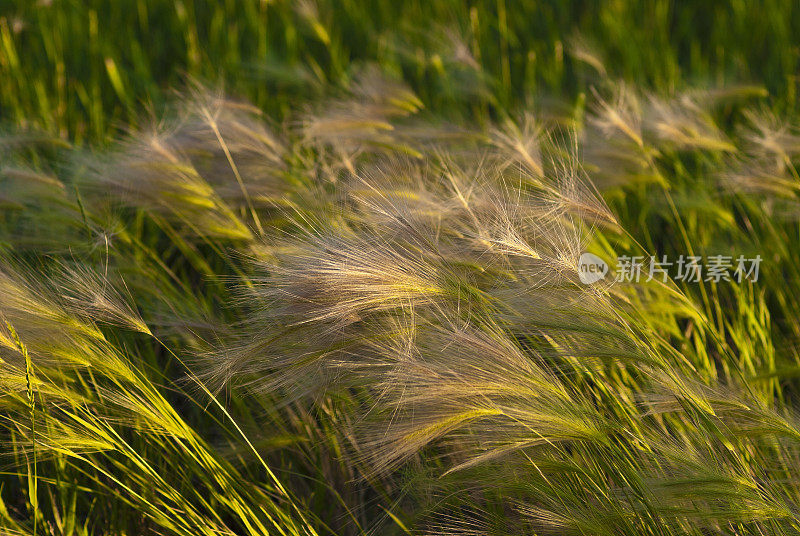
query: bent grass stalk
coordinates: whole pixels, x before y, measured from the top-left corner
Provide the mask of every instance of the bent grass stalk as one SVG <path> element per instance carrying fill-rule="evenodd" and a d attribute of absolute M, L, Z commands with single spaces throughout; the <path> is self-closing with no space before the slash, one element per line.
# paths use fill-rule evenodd
<path fill-rule="evenodd" d="M 32 450 L 33 466 L 32 473 L 29 473 L 29 494 L 31 503 L 33 510 L 33 534 L 36 534 L 36 528 L 40 516 L 38 498 L 38 465 L 36 445 L 37 444 L 35 422 L 36 424 L 36 413 L 35 396 L 32 384 L 34 375 L 33 366 L 31 359 L 26 347 L 20 339 L 12 324 L 6 321 L 6 325 L 16 346 L 24 358 L 25 366 L 25 377 L 28 403 L 30 415 L 30 428 L 32 440 Z"/>

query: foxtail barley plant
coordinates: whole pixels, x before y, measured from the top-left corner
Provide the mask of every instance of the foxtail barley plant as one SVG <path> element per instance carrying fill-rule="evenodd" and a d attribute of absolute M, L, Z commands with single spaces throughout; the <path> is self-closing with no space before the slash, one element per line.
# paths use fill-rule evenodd
<path fill-rule="evenodd" d="M 255 106 L 194 82 L 147 126 L 132 127 L 109 146 L 88 150 L 22 132 L 0 140 L 0 454 L 0 535 L 205 534 L 699 535 L 794 534 L 800 531 L 800 430 L 797 396 L 800 284 L 796 254 L 798 245 L 800 130 L 764 104 L 764 88 L 737 85 L 713 90 L 650 91 L 615 79 L 588 40 L 576 36 L 562 53 L 593 70 L 593 89 L 580 107 L 557 101 L 510 112 L 468 40 L 449 30 L 423 39 L 453 103 L 468 94 L 495 111 L 475 121 L 454 120 L 412 90 L 398 74 L 370 63 L 351 67 L 345 84 L 321 84 L 315 97 L 290 108 L 281 122 Z M 738 256 L 763 258 L 758 279 L 647 277 L 656 258 Z M 318 45 L 332 49 L 337 40 L 314 2 L 301 2 L 292 13 Z M 579 277 L 579 259 L 586 251 L 612 265 L 606 277 L 587 285 Z M 641 280 L 614 278 L 615 258 L 643 258 Z M 421 52 L 389 38 L 381 44 L 408 63 Z"/>

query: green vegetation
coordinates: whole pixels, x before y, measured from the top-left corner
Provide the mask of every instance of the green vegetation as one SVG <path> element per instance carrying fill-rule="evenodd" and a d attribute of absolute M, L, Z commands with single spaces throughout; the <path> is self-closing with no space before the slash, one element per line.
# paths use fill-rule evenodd
<path fill-rule="evenodd" d="M 800 185 L 795 73 L 800 59 L 800 9 L 791 3 L 553 2 L 448 3 L 52 1 L 0 5 L 0 446 L 0 535 L 199 534 L 471 534 L 694 535 L 796 534 L 800 529 L 800 323 Z M 731 278 L 699 277 L 648 278 L 652 256 L 674 262 L 682 256 L 729 256 Z M 643 257 L 641 280 L 580 282 L 579 257 L 587 251 L 607 260 Z M 735 276 L 738 256 L 761 259 L 758 279 Z"/>

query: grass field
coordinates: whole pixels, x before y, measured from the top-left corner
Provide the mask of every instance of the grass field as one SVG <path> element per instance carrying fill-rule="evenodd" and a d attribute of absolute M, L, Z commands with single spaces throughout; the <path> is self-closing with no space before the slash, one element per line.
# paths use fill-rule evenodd
<path fill-rule="evenodd" d="M 800 192 L 797 75 L 800 59 L 800 7 L 790 2 L 534 2 L 120 1 L 34 0 L 0 5 L 0 535 L 203 534 L 702 535 L 797 534 L 800 530 Z M 586 263 L 608 271 L 587 282 Z"/>

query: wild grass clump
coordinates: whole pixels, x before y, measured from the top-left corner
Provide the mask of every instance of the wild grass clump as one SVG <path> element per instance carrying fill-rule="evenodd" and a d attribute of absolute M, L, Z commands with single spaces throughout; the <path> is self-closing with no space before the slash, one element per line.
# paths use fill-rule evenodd
<path fill-rule="evenodd" d="M 281 129 L 252 107 L 197 88 L 152 130 L 132 131 L 114 147 L 96 154 L 65 152 L 59 167 L 33 150 L 13 152 L 15 163 L 3 168 L 2 265 L 0 272 L 0 371 L 4 472 L 0 497 L 1 526 L 10 534 L 233 534 L 402 533 L 459 534 L 790 534 L 798 531 L 800 429 L 796 409 L 798 280 L 795 260 L 798 144 L 795 128 L 752 106 L 752 90 L 653 95 L 601 78 L 589 105 L 575 118 L 534 110 L 484 125 L 443 126 L 407 86 L 373 68 L 363 68 L 327 99 L 297 110 Z M 649 260 L 639 281 L 580 282 L 577 259 L 587 250 L 610 261 L 619 256 L 760 255 L 765 259 L 758 281 L 648 278 Z M 299 12 L 315 25 L 316 13 L 302 5 Z M 46 231 L 35 225 L 39 213 L 49 217 Z"/>

